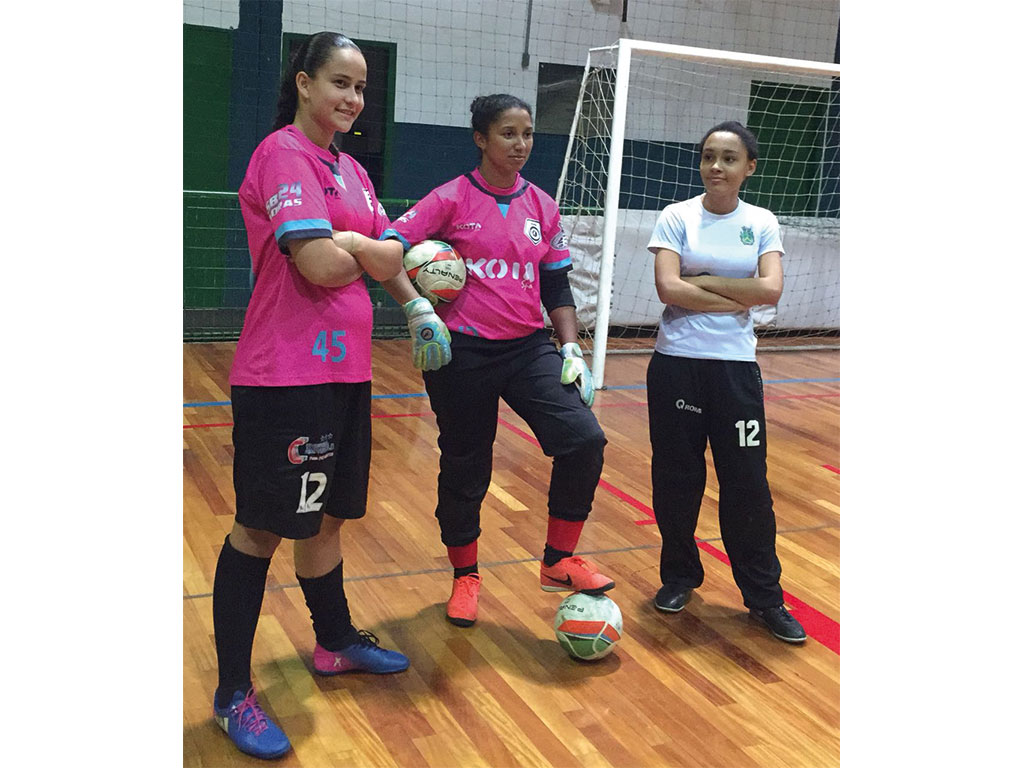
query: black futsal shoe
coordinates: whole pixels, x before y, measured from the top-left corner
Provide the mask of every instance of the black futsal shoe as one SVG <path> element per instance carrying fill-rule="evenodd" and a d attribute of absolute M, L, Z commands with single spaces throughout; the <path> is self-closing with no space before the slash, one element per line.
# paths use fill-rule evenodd
<path fill-rule="evenodd" d="M 654 599 L 654 606 L 658 611 L 673 613 L 681 611 L 688 602 L 692 593 L 692 589 L 668 584 L 661 587 L 658 591 Z"/>
<path fill-rule="evenodd" d="M 786 609 L 782 604 L 771 608 L 750 610 L 750 615 L 765 624 L 774 636 L 786 642 L 793 643 L 803 643 L 806 639 L 806 633 L 801 625 Z"/>

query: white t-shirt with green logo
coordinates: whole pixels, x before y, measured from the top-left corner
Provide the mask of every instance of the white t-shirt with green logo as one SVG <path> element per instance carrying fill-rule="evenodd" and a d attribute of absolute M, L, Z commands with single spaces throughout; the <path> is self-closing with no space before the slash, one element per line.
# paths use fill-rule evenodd
<path fill-rule="evenodd" d="M 681 276 L 711 275 L 735 278 L 756 277 L 759 256 L 772 251 L 784 252 L 777 218 L 771 211 L 740 201 L 732 213 L 721 215 L 710 213 L 703 207 L 701 195 L 667 206 L 660 214 L 647 248 L 654 254 L 662 248 L 681 254 Z M 756 344 L 750 310 L 738 312 L 701 312 L 667 304 L 660 319 L 656 350 L 667 355 L 712 359 L 754 361 Z"/>

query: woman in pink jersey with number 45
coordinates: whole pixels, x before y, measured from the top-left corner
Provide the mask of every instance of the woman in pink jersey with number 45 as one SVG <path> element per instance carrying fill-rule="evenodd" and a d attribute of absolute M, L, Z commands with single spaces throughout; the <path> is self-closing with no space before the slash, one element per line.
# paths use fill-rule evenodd
<path fill-rule="evenodd" d="M 362 110 L 368 70 L 360 49 L 346 36 L 323 31 L 308 38 L 296 52 L 282 81 L 275 126 L 253 153 L 239 193 L 255 281 L 230 375 L 233 418 L 235 521 L 218 558 L 213 593 L 213 614 L 219 678 L 214 700 L 215 719 L 241 751 L 260 758 L 276 758 L 291 749 L 288 738 L 258 704 L 250 677 L 252 647 L 270 561 L 282 538 L 293 539 L 296 576 L 311 615 L 316 642 L 313 655 L 314 672 L 325 676 L 350 671 L 389 673 L 407 669 L 410 661 L 401 653 L 383 649 L 374 634 L 354 629 L 345 595 L 339 532 L 343 521 L 365 515 L 370 461 L 370 403 L 372 306 L 362 274 L 385 281 L 401 270 L 402 249 L 396 241 L 378 239 L 390 224 L 363 167 L 332 144 L 336 132 L 347 132 Z"/>
<path fill-rule="evenodd" d="M 553 457 L 549 489 L 546 544 L 540 569 L 540 587 L 546 591 L 580 591 L 601 595 L 615 583 L 574 552 L 590 510 L 603 465 L 605 436 L 590 408 L 594 398 L 593 382 L 577 342 L 578 323 L 567 274 L 572 268 L 556 205 L 551 197 L 519 175 L 534 145 L 530 105 L 513 95 L 495 94 L 476 98 L 471 104 L 473 139 L 481 154 L 479 167 L 434 189 L 381 236 L 399 241 L 405 249 L 427 238 L 450 243 L 467 263 L 467 282 L 453 302 L 432 307 L 427 299 L 420 297 L 404 272 L 383 284 L 405 309 L 413 342 L 413 362 L 421 371 L 439 429 L 440 466 L 436 515 L 455 577 L 446 611 L 449 622 L 466 627 L 476 622 L 481 581 L 477 559 L 481 505 L 490 483 L 500 398 L 528 423 L 546 455 Z M 561 347 L 557 350 L 545 326 L 541 305 L 546 309 Z"/>

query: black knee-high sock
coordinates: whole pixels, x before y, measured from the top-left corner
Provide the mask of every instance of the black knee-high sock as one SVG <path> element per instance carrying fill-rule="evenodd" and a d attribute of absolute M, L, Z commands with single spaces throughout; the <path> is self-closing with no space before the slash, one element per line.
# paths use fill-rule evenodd
<path fill-rule="evenodd" d="M 320 577 L 308 578 L 297 576 L 298 581 L 304 595 L 306 604 L 310 611 L 316 641 L 328 651 L 338 651 L 355 642 L 359 636 L 357 630 L 353 627 L 344 588 L 342 560 L 335 569 Z"/>
<path fill-rule="evenodd" d="M 251 687 L 250 670 L 253 641 L 263 599 L 270 558 L 258 558 L 235 550 L 227 536 L 217 562 L 213 592 L 213 615 L 218 666 L 217 704 L 222 707 L 227 705 L 236 690 L 246 691 Z"/>

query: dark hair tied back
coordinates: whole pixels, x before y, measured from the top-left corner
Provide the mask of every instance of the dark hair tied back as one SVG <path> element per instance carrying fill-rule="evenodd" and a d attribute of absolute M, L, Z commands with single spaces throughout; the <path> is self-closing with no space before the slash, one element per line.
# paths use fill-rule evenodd
<path fill-rule="evenodd" d="M 474 98 L 471 104 L 470 109 L 472 116 L 472 129 L 477 132 L 486 135 L 490 127 L 500 116 L 506 110 L 515 108 L 525 110 L 532 117 L 532 111 L 530 105 L 518 97 L 508 94 L 492 94 Z"/>
<path fill-rule="evenodd" d="M 349 38 L 339 33 L 325 31 L 317 33 L 306 38 L 292 56 L 280 83 L 277 113 L 271 131 L 276 131 L 294 121 L 298 103 L 298 94 L 295 80 L 298 73 L 302 70 L 312 77 L 326 62 L 335 48 L 352 48 L 358 51 L 359 47 Z"/>
<path fill-rule="evenodd" d="M 724 121 L 714 126 L 704 135 L 699 144 L 698 149 L 698 154 L 701 155 L 706 141 L 713 133 L 720 132 L 727 132 L 732 133 L 738 136 L 743 144 L 747 152 L 748 159 L 755 160 L 758 158 L 758 142 L 754 133 L 737 121 Z"/>

